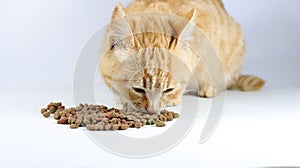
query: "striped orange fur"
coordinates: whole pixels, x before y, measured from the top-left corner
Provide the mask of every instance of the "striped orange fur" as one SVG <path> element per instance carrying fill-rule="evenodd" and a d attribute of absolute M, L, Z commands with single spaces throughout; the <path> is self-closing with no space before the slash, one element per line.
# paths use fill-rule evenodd
<path fill-rule="evenodd" d="M 119 3 L 114 9 L 110 25 L 107 30 L 101 52 L 102 54 L 102 59 L 99 66 L 102 77 L 107 85 L 114 93 L 120 97 L 121 103 L 128 103 L 134 108 L 154 113 L 157 112 L 165 106 L 179 105 L 183 93 L 189 88 L 198 89 L 199 96 L 208 97 L 212 97 L 216 95 L 221 91 L 227 89 L 237 89 L 245 91 L 255 91 L 261 89 L 265 82 L 258 77 L 241 75 L 240 73 L 245 52 L 245 43 L 240 25 L 228 15 L 221 0 L 135 0 L 125 8 Z M 207 38 L 218 56 L 218 64 L 212 61 L 207 63 L 202 60 L 202 56 L 207 56 L 211 54 L 210 50 L 205 51 L 204 37 Z M 190 85 L 193 74 L 197 82 L 197 86 Z M 208 73 L 206 68 L 206 64 L 213 65 Z M 193 40 L 194 48 L 187 44 Z M 224 85 L 220 85 L 219 79 L 225 81 Z M 195 52 L 195 49 L 202 51 L 201 54 Z M 219 73 L 218 69 L 222 69 L 222 74 Z"/>

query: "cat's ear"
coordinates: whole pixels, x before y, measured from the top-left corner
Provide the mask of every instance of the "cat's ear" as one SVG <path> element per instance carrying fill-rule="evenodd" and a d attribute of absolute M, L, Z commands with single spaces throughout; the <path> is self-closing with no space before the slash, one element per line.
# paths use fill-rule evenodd
<path fill-rule="evenodd" d="M 119 2 L 115 7 L 113 12 L 111 20 L 109 36 L 109 40 L 111 48 L 129 48 L 132 41 L 132 32 L 130 27 L 129 24 L 126 19 L 126 15 L 123 7 L 121 3 Z"/>
<path fill-rule="evenodd" d="M 125 17 L 125 12 L 123 6 L 121 2 L 117 2 L 119 3 L 115 6 L 112 16 L 112 18 L 110 19 L 114 20 L 124 17 Z"/>
<path fill-rule="evenodd" d="M 195 9 L 192 9 L 191 11 L 187 13 L 184 19 L 185 20 L 181 20 L 176 27 L 178 28 L 176 29 L 175 30 L 176 36 L 180 39 L 184 41 L 189 41 L 193 39 L 193 33 L 195 26 L 193 23 L 196 15 L 196 13 Z"/>

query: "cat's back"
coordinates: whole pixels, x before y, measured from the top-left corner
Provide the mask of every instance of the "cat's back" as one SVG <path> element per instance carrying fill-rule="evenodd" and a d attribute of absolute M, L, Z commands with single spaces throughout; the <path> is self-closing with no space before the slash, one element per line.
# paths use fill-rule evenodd
<path fill-rule="evenodd" d="M 129 4 L 125 10 L 127 14 L 141 13 L 142 12 L 153 11 L 164 12 L 184 17 L 192 8 L 196 10 L 197 12 L 197 18 L 198 18 L 213 17 L 217 15 L 222 16 L 224 13 L 226 16 L 226 10 L 225 12 L 224 6 L 221 0 L 134 0 L 133 2 Z"/>
<path fill-rule="evenodd" d="M 236 50 L 244 50 L 244 41 L 243 36 L 240 25 L 236 21 L 230 17 L 226 11 L 224 6 L 221 0 L 136 0 L 127 6 L 125 10 L 128 15 L 136 13 L 148 12 L 153 11 L 163 12 L 180 16 L 184 18 L 191 9 L 195 9 L 196 13 L 194 24 L 203 31 L 210 40 L 219 53 L 223 58 L 228 58 L 232 56 Z"/>
<path fill-rule="evenodd" d="M 176 15 L 184 18 L 188 12 L 193 8 L 196 12 L 195 18 L 193 21 L 196 26 L 203 32 L 210 41 L 214 47 L 217 51 L 221 59 L 222 64 L 225 71 L 230 71 L 230 74 L 233 73 L 237 74 L 241 68 L 243 58 L 245 51 L 245 43 L 242 31 L 240 25 L 230 16 L 228 14 L 221 0 L 136 0 L 129 4 L 125 10 L 127 14 L 141 13 L 143 12 L 154 11 L 163 12 Z M 233 63 L 236 66 L 232 67 Z"/>

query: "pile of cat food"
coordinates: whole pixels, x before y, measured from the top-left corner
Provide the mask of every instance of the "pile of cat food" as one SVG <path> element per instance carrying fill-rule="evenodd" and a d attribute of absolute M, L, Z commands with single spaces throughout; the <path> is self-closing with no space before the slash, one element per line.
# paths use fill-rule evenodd
<path fill-rule="evenodd" d="M 109 108 L 103 105 L 98 105 L 80 104 L 79 106 L 66 109 L 61 102 L 54 103 L 52 101 L 46 108 L 42 108 L 41 111 L 42 115 L 46 118 L 50 117 L 52 115 L 55 120 L 58 120 L 56 124 L 69 124 L 71 129 L 75 129 L 79 127 L 85 127 L 89 130 L 94 131 L 121 130 L 125 130 L 129 128 L 140 128 L 146 125 L 155 125 L 158 127 L 163 127 L 167 124 L 164 122 L 171 121 L 174 119 L 179 117 L 179 114 L 170 111 L 164 110 L 159 113 L 161 114 L 151 114 L 139 112 L 127 112 L 127 111 L 114 108 Z"/>

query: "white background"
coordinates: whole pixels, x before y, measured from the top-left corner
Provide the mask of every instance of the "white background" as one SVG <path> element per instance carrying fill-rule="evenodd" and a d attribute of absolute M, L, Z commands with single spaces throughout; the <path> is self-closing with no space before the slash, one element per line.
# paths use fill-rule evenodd
<path fill-rule="evenodd" d="M 256 93 L 229 92 L 222 122 L 212 138 L 206 143 L 202 145 L 198 144 L 202 118 L 192 131 L 182 143 L 166 154 L 154 158 L 137 160 L 118 157 L 107 152 L 93 144 L 81 130 L 70 130 L 66 127 L 54 125 L 54 121 L 43 119 L 38 112 L 40 107 L 46 105 L 48 101 L 62 100 L 69 106 L 73 104 L 72 82 L 75 65 L 81 50 L 90 37 L 109 22 L 111 12 L 117 0 L 25 0 L 0 0 L 0 100 L 1 110 L 0 167 L 115 167 L 120 166 L 131 167 L 152 167 L 153 163 L 159 167 L 249 167 L 272 166 L 300 166 L 299 154 L 300 148 L 299 124 L 300 73 L 300 58 L 298 54 L 300 50 L 300 40 L 299 36 L 300 22 L 299 0 L 223 0 L 229 13 L 241 23 L 248 45 L 243 72 L 260 76 L 268 82 L 263 91 Z M 210 101 L 201 99 L 203 106 L 208 106 Z M 104 85 L 98 86 L 98 90 L 105 90 Z M 123 4 L 128 4 L 129 0 L 122 0 Z M 210 109 L 203 107 L 203 112 Z"/>
<path fill-rule="evenodd" d="M 11 84 L 15 85 L 31 83 L 32 84 L 53 82 L 52 78 L 57 78 L 55 82 L 71 84 L 72 80 L 74 67 L 78 56 L 85 43 L 96 31 L 100 29 L 109 22 L 112 9 L 118 0 L 103 1 L 105 0 L 54 0 L 50 1 L 46 0 L 0 0 L 0 59 L 0 84 L 4 85 Z M 299 36 L 300 22 L 300 13 L 299 9 L 300 1 L 296 0 L 245 0 L 241 1 L 233 0 L 225 0 L 224 2 L 230 14 L 242 24 L 248 45 L 248 50 L 245 61 L 244 72 L 258 75 L 267 80 L 268 84 L 276 86 L 300 84 L 300 79 L 298 73 L 300 70 L 300 57 L 298 56 L 300 49 L 300 40 Z M 123 0 L 123 5 L 127 4 L 130 0 Z"/>

